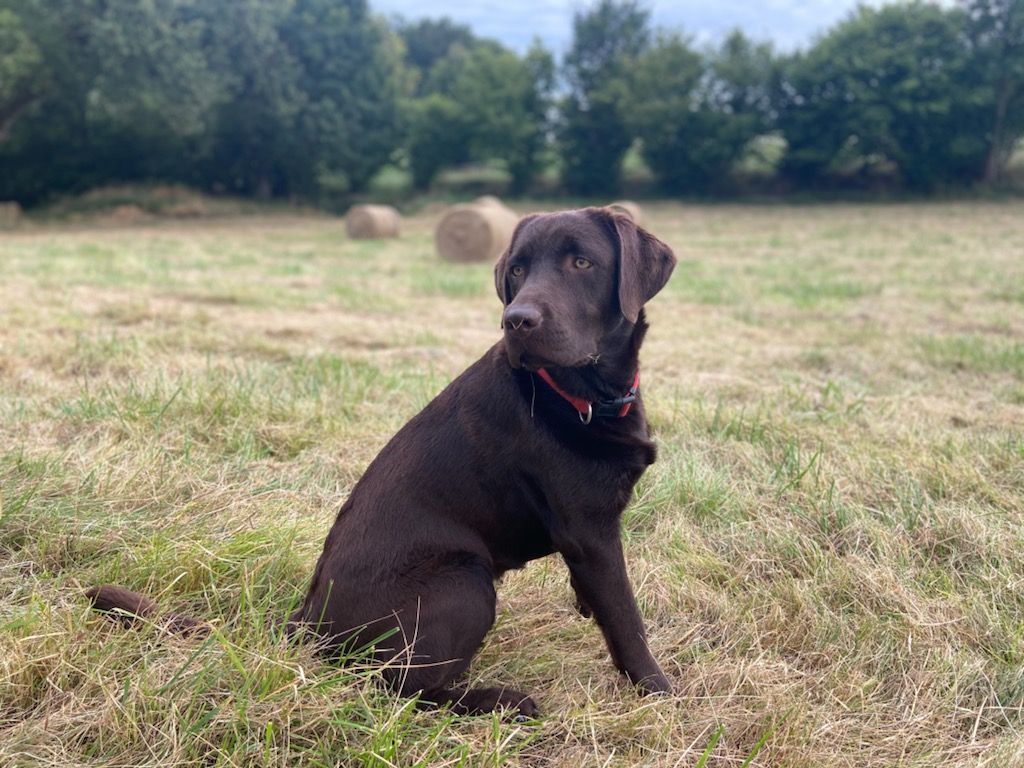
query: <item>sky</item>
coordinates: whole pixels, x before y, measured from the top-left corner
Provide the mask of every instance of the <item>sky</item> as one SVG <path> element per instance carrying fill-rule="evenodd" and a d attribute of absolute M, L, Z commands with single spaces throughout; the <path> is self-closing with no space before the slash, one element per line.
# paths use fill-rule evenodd
<path fill-rule="evenodd" d="M 648 0 L 645 4 L 651 11 L 654 26 L 683 30 L 699 43 L 714 43 L 737 26 L 756 39 L 770 39 L 780 49 L 790 51 L 810 43 L 816 35 L 853 11 L 858 4 L 856 0 L 705 0 Z M 433 7 L 415 0 L 369 0 L 372 10 L 385 15 L 399 14 L 407 18 L 448 16 L 471 27 L 478 35 L 494 38 L 519 51 L 527 50 L 535 36 L 539 36 L 548 48 L 559 54 L 566 49 L 570 40 L 573 13 L 591 4 L 583 0 L 505 0 L 499 3 L 483 3 L 470 0 L 451 0 Z"/>

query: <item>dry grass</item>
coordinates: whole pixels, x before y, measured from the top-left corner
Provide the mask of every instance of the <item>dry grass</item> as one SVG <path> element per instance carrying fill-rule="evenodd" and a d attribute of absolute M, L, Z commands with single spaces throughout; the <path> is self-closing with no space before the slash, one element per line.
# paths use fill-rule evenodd
<path fill-rule="evenodd" d="M 530 726 L 419 711 L 379 690 L 372 671 L 336 668 L 282 642 L 275 627 L 299 596 L 335 511 L 372 456 L 397 428 L 498 337 L 498 307 L 487 266 L 443 265 L 432 253 L 429 217 L 413 218 L 397 243 L 351 242 L 337 220 L 311 217 L 29 230 L 0 237 L 0 765 L 169 765 L 936 766 L 1024 766 L 1024 204 L 821 207 L 650 207 L 650 224 L 683 259 L 670 287 L 649 308 L 653 326 L 644 355 L 646 400 L 662 451 L 625 518 L 628 558 L 654 649 L 678 687 L 675 698 L 642 700 L 613 672 L 596 627 L 575 615 L 564 568 L 556 559 L 536 562 L 501 585 L 500 618 L 472 670 L 473 679 L 512 683 L 534 693 L 546 716 Z M 219 630 L 205 641 L 165 637 L 156 626 L 127 632 L 89 613 L 81 588 L 109 580 L 149 591 L 164 605 L 214 618 Z"/>

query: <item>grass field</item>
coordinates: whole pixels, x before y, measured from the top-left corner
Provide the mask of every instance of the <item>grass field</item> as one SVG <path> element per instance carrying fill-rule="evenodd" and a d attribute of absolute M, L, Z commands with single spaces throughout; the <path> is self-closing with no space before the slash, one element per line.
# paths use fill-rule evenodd
<path fill-rule="evenodd" d="M 283 642 L 276 624 L 299 599 L 335 512 L 365 467 L 394 431 L 498 338 L 499 309 L 488 266 L 445 266 L 433 256 L 430 212 L 412 218 L 398 243 L 350 242 L 337 219 L 287 216 L 99 227 L 46 225 L 0 235 L 0 765 L 731 766 L 1024 766 L 1024 203 L 649 208 L 651 228 L 675 247 L 680 263 L 672 282 L 648 308 L 652 326 L 643 355 L 645 400 L 661 451 L 623 519 L 628 560 L 654 652 L 676 685 L 676 697 L 641 700 L 614 671 L 596 626 L 576 615 L 564 565 L 555 558 L 535 562 L 500 585 L 499 620 L 471 670 L 472 681 L 514 684 L 534 694 L 545 715 L 530 725 L 420 711 L 380 690 L 372 670 L 335 667 Z M 89 611 L 81 590 L 106 581 L 148 591 L 165 607 L 212 618 L 218 629 L 207 639 L 170 638 L 154 625 L 125 631 Z"/>

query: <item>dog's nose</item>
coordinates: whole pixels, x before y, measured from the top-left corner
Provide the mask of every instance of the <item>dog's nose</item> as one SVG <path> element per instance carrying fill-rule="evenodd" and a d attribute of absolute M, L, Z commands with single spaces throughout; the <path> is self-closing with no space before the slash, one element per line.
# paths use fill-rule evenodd
<path fill-rule="evenodd" d="M 503 328 L 522 333 L 527 333 L 536 329 L 541 323 L 542 316 L 538 309 L 529 305 L 524 305 L 520 306 L 509 306 L 505 311 L 503 317 Z"/>

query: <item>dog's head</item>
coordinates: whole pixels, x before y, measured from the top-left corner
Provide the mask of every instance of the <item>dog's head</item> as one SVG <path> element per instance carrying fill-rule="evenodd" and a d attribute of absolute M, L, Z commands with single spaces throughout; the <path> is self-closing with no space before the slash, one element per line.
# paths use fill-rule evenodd
<path fill-rule="evenodd" d="M 604 353 L 611 339 L 623 339 L 623 332 L 636 325 L 643 305 L 665 285 L 677 261 L 668 245 L 634 224 L 630 218 L 603 208 L 586 209 L 528 216 L 518 224 L 508 249 L 495 266 L 495 287 L 505 307 L 502 322 L 510 363 L 515 367 L 577 367 L 592 364 Z"/>

